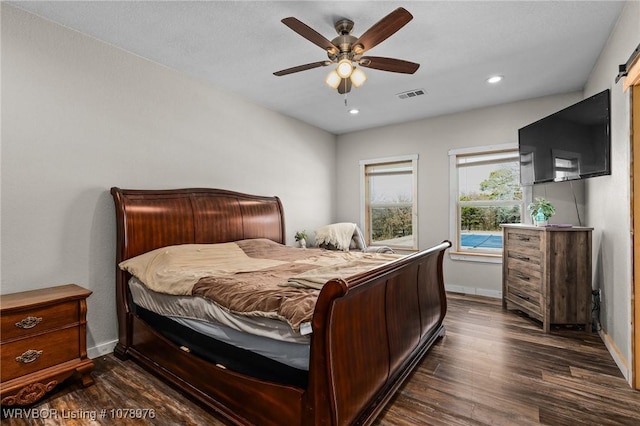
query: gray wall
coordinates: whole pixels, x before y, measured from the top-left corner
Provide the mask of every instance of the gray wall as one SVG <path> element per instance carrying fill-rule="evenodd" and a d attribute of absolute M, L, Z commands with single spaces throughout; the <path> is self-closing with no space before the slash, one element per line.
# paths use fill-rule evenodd
<path fill-rule="evenodd" d="M 286 213 L 287 237 L 290 244 L 297 229 L 313 229 L 330 222 L 334 215 L 335 136 L 331 134 L 244 101 L 230 94 L 186 77 L 174 71 L 3 4 L 1 37 L 2 129 L 1 188 L 1 294 L 74 282 L 94 291 L 88 302 L 88 344 L 91 356 L 110 351 L 116 337 L 114 281 L 115 261 L 115 215 L 109 187 L 140 188 L 213 187 L 264 195 L 280 195 Z"/>
<path fill-rule="evenodd" d="M 359 222 L 359 160 L 418 153 L 418 203 L 419 247 L 425 248 L 450 238 L 449 231 L 449 150 L 509 143 L 517 143 L 517 129 L 582 99 L 581 93 L 576 92 L 474 110 L 342 135 L 338 137 L 337 175 L 340 184 L 337 188 L 337 220 Z M 445 266 L 445 279 L 448 289 L 495 297 L 501 297 L 501 264 L 451 260 L 447 256 Z M 536 186 L 534 195 L 546 195 L 557 207 L 557 212 L 552 221 L 556 223 L 577 223 L 572 189 L 567 183 Z M 579 200 L 583 200 L 583 183 L 574 183 Z"/>
<path fill-rule="evenodd" d="M 622 81 L 615 83 L 615 78 L 618 73 L 618 65 L 625 63 L 640 41 L 640 1 L 628 2 L 597 63 L 593 70 L 586 86 L 584 95 L 587 97 L 606 89 L 611 89 L 612 131 L 612 175 L 588 180 L 586 188 L 588 222 L 595 228 L 593 244 L 594 250 L 594 286 L 602 290 L 601 317 L 603 338 L 623 373 L 630 380 L 631 376 L 630 365 L 632 358 L 632 254 L 632 245 L 630 199 L 631 191 L 630 99 L 629 92 L 623 92 Z M 639 347 L 635 356 L 640 355 Z M 636 188 L 636 198 L 640 195 Z"/>

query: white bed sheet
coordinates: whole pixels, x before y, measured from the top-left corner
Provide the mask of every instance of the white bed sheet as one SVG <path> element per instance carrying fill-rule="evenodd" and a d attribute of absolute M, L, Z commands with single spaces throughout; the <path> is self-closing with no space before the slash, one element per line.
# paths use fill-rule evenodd
<path fill-rule="evenodd" d="M 304 336 L 292 329 L 286 322 L 275 319 L 260 317 L 252 317 L 234 314 L 225 309 L 208 299 L 197 296 L 181 296 L 171 295 L 155 292 L 148 288 L 136 278 L 132 277 L 129 281 L 129 286 L 133 300 L 136 304 L 148 310 L 164 316 L 191 319 L 223 325 L 234 330 L 279 341 L 303 344 L 310 344 L 310 336 Z"/>
<path fill-rule="evenodd" d="M 293 331 L 288 324 L 276 320 L 265 318 L 252 318 L 235 315 L 224 310 L 214 303 L 201 297 L 168 295 L 151 291 L 134 277 L 130 280 L 129 285 L 134 303 L 143 308 L 171 319 L 184 326 L 188 327 L 197 332 L 243 349 L 254 352 L 286 365 L 308 371 L 310 347 L 310 338 L 306 336 L 301 336 Z"/>

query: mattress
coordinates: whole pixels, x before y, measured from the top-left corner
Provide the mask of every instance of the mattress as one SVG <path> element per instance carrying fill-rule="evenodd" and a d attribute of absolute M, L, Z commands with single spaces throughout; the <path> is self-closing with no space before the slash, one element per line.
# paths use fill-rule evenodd
<path fill-rule="evenodd" d="M 306 389 L 308 384 L 308 370 L 298 369 L 248 350 L 242 349 L 235 346 L 204 335 L 178 323 L 168 317 L 162 316 L 136 305 L 132 305 L 132 311 L 142 320 L 160 334 L 184 351 L 188 352 L 197 357 L 201 358 L 218 367 L 226 369 L 258 379 Z"/>
<path fill-rule="evenodd" d="M 167 318 L 198 333 L 226 343 L 242 349 L 254 352 L 277 362 L 299 369 L 308 370 L 310 343 L 309 336 L 302 335 L 296 332 L 285 322 L 273 319 L 260 317 L 250 317 L 233 314 L 205 298 L 194 296 L 181 296 L 169 295 L 152 291 L 133 276 L 129 282 L 129 286 L 133 301 L 137 305 L 147 310 Z"/>

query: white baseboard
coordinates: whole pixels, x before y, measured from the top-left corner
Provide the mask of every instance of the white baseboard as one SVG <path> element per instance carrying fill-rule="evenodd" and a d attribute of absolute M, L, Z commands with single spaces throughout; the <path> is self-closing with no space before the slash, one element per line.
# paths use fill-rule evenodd
<path fill-rule="evenodd" d="M 631 374 L 628 362 L 626 358 L 622 354 L 617 347 L 609 335 L 600 327 L 599 328 L 598 333 L 615 362 L 623 375 L 629 384 L 631 385 Z"/>
<path fill-rule="evenodd" d="M 445 291 L 471 295 L 475 295 L 493 298 L 502 299 L 502 291 L 478 288 L 453 285 L 445 284 Z"/>
<path fill-rule="evenodd" d="M 87 348 L 87 356 L 92 359 L 100 357 L 113 352 L 115 347 L 119 340 L 114 340 L 104 343 L 103 343 L 93 347 Z"/>

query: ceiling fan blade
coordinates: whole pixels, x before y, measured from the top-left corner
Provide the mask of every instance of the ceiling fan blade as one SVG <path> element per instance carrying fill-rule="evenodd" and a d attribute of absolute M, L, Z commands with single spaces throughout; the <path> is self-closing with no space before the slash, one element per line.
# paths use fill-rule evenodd
<path fill-rule="evenodd" d="M 358 62 L 361 66 L 379 70 L 399 73 L 412 74 L 416 72 L 420 65 L 420 64 L 398 59 L 392 58 L 369 56 L 361 58 Z"/>
<path fill-rule="evenodd" d="M 289 17 L 281 20 L 283 23 L 303 37 L 327 51 L 331 51 L 336 54 L 340 51 L 334 44 L 316 31 L 294 17 Z"/>
<path fill-rule="evenodd" d="M 282 76 L 298 72 L 329 65 L 332 62 L 328 61 L 321 61 L 317 62 L 301 65 L 272 73 L 277 76 Z"/>
<path fill-rule="evenodd" d="M 361 54 L 382 42 L 399 30 L 410 21 L 414 17 L 405 9 L 400 7 L 383 18 L 366 31 L 353 43 L 354 49 L 357 54 Z M 361 50 L 358 45 L 362 46 Z"/>
<path fill-rule="evenodd" d="M 350 78 L 343 78 L 340 84 L 337 89 L 339 94 L 344 94 L 350 92 L 352 85 Z"/>

